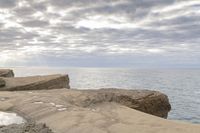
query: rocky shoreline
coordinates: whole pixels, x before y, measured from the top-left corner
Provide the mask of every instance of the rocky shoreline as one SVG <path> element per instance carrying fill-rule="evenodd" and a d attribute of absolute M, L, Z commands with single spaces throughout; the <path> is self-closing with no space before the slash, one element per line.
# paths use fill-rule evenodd
<path fill-rule="evenodd" d="M 34 124 L 28 122 L 24 124 L 5 126 L 0 128 L 0 133 L 8 133 L 7 132 L 12 133 L 11 130 L 16 133 L 15 129 L 21 133 L 28 127 L 31 127 L 29 133 L 51 133 L 52 131 L 56 133 L 76 133 L 80 132 L 85 133 L 95 132 L 100 133 L 130 133 L 134 130 L 141 133 L 156 132 L 169 133 L 173 132 L 176 133 L 181 132 L 189 133 L 199 131 L 200 127 L 199 125 L 187 124 L 166 120 L 168 113 L 171 109 L 171 107 L 168 98 L 165 94 L 155 91 L 145 90 L 136 90 L 114 89 L 84 90 L 70 89 L 69 80 L 68 75 L 58 75 L 38 76 L 15 78 L 12 70 L 5 69 L 7 70 L 0 70 L 0 83 L 3 83 L 0 86 L 0 111 L 13 111 L 30 120 L 35 121 Z M 45 123 L 45 125 L 38 123 Z"/>
<path fill-rule="evenodd" d="M 6 126 L 1 126 L 0 129 L 0 133 L 53 133 L 51 129 L 50 129 L 44 124 L 37 124 L 34 122 L 26 122 L 28 123 L 20 124 L 14 124 Z"/>

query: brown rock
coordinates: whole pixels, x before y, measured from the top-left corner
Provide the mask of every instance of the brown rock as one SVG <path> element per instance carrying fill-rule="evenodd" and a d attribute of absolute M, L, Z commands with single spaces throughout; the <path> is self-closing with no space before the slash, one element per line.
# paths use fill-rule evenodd
<path fill-rule="evenodd" d="M 6 85 L 5 81 L 1 78 L 0 79 L 0 88 L 5 86 Z"/>
<path fill-rule="evenodd" d="M 168 98 L 163 94 L 159 92 L 154 91 L 140 90 L 116 90 L 112 89 L 94 90 L 86 90 L 64 89 L 55 89 L 51 90 L 45 90 L 23 91 L 15 91 L 17 92 L 5 91 L 0 93 L 0 97 L 5 97 L 5 101 L 11 102 L 14 106 L 9 110 L 17 113 L 21 115 L 25 118 L 29 118 L 34 120 L 38 123 L 45 123 L 53 131 L 57 133 L 94 133 L 131 133 L 135 132 L 144 133 L 154 132 L 169 133 L 199 133 L 200 129 L 200 125 L 191 124 L 169 120 L 164 119 L 138 111 L 132 108 L 136 108 L 139 110 L 144 110 L 145 106 L 149 108 L 144 111 L 151 113 L 153 112 L 158 117 L 165 107 L 166 109 L 163 114 L 169 110 L 170 106 L 168 102 Z M 157 102 L 158 99 L 161 102 Z M 154 104 L 159 104 L 158 106 Z M 157 110 L 162 109 L 159 111 Z"/>
<path fill-rule="evenodd" d="M 83 91 L 84 95 L 85 95 L 84 99 L 79 99 L 79 105 L 86 107 L 89 106 L 104 102 L 113 102 L 121 104 L 131 108 L 134 109 L 150 114 L 161 117 L 166 118 L 167 118 L 168 114 L 168 113 L 171 109 L 171 107 L 167 96 L 166 95 L 156 91 L 144 90 L 134 90 L 114 89 L 102 89 L 100 90 L 89 90 Z"/>
<path fill-rule="evenodd" d="M 68 75 L 49 75 L 47 76 L 36 76 L 26 77 L 8 78 L 2 78 L 5 80 L 6 84 L 6 86 L 1 88 L 0 87 L 0 91 L 11 91 L 28 90 L 45 90 L 59 88 L 70 88 L 69 83 L 69 79 Z"/>
<path fill-rule="evenodd" d="M 0 69 L 0 77 L 14 77 L 14 75 L 13 70 L 7 69 Z"/>

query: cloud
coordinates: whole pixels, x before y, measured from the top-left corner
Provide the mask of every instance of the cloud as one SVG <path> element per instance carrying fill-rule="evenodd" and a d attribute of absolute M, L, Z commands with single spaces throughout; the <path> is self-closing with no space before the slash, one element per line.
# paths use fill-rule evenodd
<path fill-rule="evenodd" d="M 31 20 L 29 21 L 25 21 L 21 23 L 23 26 L 30 27 L 41 27 L 48 26 L 49 22 L 48 24 L 48 21 L 38 20 Z"/>
<path fill-rule="evenodd" d="M 19 0 L 0 0 L 0 7 L 3 8 L 10 8 L 15 7 L 18 1 Z"/>
<path fill-rule="evenodd" d="M 84 61 L 92 66 L 98 64 L 97 60 L 107 65 L 118 65 L 122 62 L 130 66 L 135 64 L 132 59 L 140 64 L 151 63 L 163 64 L 164 61 L 172 64 L 178 61 L 184 64 L 199 64 L 195 62 L 200 61 L 199 31 L 200 25 L 200 0 L 194 0 L 120 0 L 89 0 L 28 0 L 0 0 L 0 57 L 3 60 L 0 65 L 17 64 L 14 60 L 18 59 L 22 64 L 34 64 L 36 57 L 39 63 L 45 62 L 51 64 L 51 59 L 60 62 L 55 64 L 67 64 L 68 61 L 75 65 L 79 64 L 73 61 L 78 61 L 80 66 Z M 127 63 L 125 60 L 128 60 L 132 63 Z M 115 58 L 119 59 L 118 62 Z M 156 62 L 150 60 L 156 60 Z M 85 60 L 90 60 L 90 62 Z"/>

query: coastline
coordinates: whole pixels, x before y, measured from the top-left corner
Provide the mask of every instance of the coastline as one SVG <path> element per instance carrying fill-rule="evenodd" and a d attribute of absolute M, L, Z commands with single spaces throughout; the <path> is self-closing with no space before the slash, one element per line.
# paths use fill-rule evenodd
<path fill-rule="evenodd" d="M 114 89 L 94 90 L 77 90 L 67 89 L 64 87 L 60 89 L 50 88 L 44 86 L 44 82 L 38 81 L 33 86 L 33 84 L 29 82 L 25 85 L 31 84 L 34 90 L 8 91 L 0 91 L 0 97 L 5 99 L 1 101 L 0 110 L 6 111 L 10 111 L 18 113 L 25 118 L 33 119 L 37 123 L 44 123 L 55 132 L 62 133 L 68 133 L 81 132 L 86 133 L 90 132 L 105 133 L 130 133 L 134 131 L 142 133 L 156 132 L 169 133 L 177 133 L 181 132 L 186 133 L 198 133 L 200 129 L 200 125 L 164 119 L 159 117 L 167 118 L 164 114 L 169 112 L 170 108 L 168 98 L 164 94 L 157 92 L 145 90 L 141 91 L 133 90 L 118 90 Z M 39 85 L 44 87 L 44 90 L 38 89 L 38 84 Z M 68 84 L 70 82 L 62 81 Z M 13 78 L 12 76 L 7 78 Z M 9 84 L 11 82 L 5 82 Z M 20 86 L 22 83 L 17 85 Z M 148 115 L 153 113 L 153 115 Z M 48 84 L 49 78 L 47 82 Z"/>

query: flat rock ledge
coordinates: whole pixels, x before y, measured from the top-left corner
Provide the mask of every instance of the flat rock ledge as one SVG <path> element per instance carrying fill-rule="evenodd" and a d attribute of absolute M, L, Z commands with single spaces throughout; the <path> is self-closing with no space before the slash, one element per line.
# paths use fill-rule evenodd
<path fill-rule="evenodd" d="M 106 89 L 94 90 L 82 90 L 68 89 L 63 88 L 63 89 L 42 90 L 16 91 L 0 91 L 0 110 L 9 111 L 15 112 L 22 116 L 26 119 L 30 119 L 39 123 L 45 123 L 53 132 L 58 133 L 94 133 L 133 133 L 131 132 L 146 133 L 154 132 L 161 133 L 199 133 L 200 129 L 199 125 L 192 124 L 181 122 L 172 121 L 161 118 L 167 116 L 166 112 L 170 111 L 170 105 L 167 96 L 157 91 L 141 90 Z M 161 117 L 156 117 L 152 115 L 160 116 Z"/>
<path fill-rule="evenodd" d="M 145 133 L 153 132 L 164 133 L 199 133 L 200 129 L 200 125 L 185 123 L 181 123 L 164 119 L 162 118 L 166 118 L 171 108 L 168 97 L 164 94 L 157 91 L 143 90 L 136 90 L 114 89 L 84 90 L 70 89 L 68 75 L 53 75 L 43 76 L 21 77 L 15 78 L 11 74 L 6 77 L 5 75 L 1 77 L 2 81 L 2 87 L 0 87 L 0 111 L 10 111 L 18 113 L 27 120 L 35 121 L 37 123 L 27 123 L 18 125 L 2 126 L 0 128 L 0 133 L 78 133 L 93 133 L 91 132 L 100 133 L 130 133 L 134 132 Z M 39 123 L 46 123 L 44 124 L 37 124 Z"/>
<path fill-rule="evenodd" d="M 7 69 L 0 69 L 0 77 L 14 77 L 14 73 L 13 70 Z"/>
<path fill-rule="evenodd" d="M 70 88 L 69 83 L 69 79 L 68 75 L 61 75 L 57 74 L 57 75 L 38 76 L 24 77 L 19 77 L 13 78 L 15 77 L 9 78 L 1 78 L 4 82 L 5 80 L 5 85 L 2 87 L 0 87 L 0 91 L 13 91 L 30 90 L 44 90 L 60 88 Z"/>

